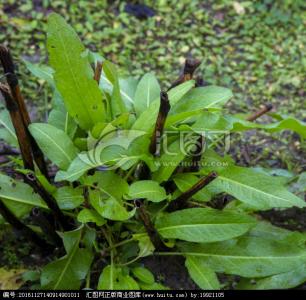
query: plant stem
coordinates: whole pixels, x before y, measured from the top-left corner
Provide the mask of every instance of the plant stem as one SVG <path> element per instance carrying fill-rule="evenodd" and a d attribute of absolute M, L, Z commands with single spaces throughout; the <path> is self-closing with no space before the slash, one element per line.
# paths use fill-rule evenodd
<path fill-rule="evenodd" d="M 193 152 L 192 154 L 192 158 L 191 165 L 187 167 L 181 167 L 177 168 L 176 173 L 185 172 L 198 172 L 200 167 L 200 162 L 202 157 L 204 142 L 204 137 L 201 133 L 195 144 L 196 148 Z"/>
<path fill-rule="evenodd" d="M 31 149 L 31 145 L 25 128 L 20 114 L 19 113 L 17 104 L 13 101 L 12 96 L 10 90 L 8 86 L 0 83 L 0 91 L 4 98 L 7 110 L 8 110 L 16 133 L 20 149 L 23 162 L 25 168 L 34 171 L 34 165 L 32 157 Z"/>
<path fill-rule="evenodd" d="M 90 287 L 90 279 L 91 273 L 89 270 L 86 277 L 86 284 L 85 286 L 88 290 Z"/>
<path fill-rule="evenodd" d="M 181 256 L 185 255 L 184 253 L 180 252 L 154 252 L 154 255 L 167 256 Z"/>
<path fill-rule="evenodd" d="M 160 95 L 160 104 L 159 111 L 156 122 L 151 141 L 149 148 L 150 153 L 155 156 L 159 156 L 160 152 L 160 150 L 158 146 L 159 140 L 163 134 L 164 126 L 168 113 L 170 109 L 170 103 L 168 98 L 168 94 L 165 92 L 161 92 Z"/>
<path fill-rule="evenodd" d="M 183 73 L 170 87 L 168 90 L 168 91 L 178 85 L 193 78 L 193 75 L 198 66 L 201 64 L 201 61 L 194 59 L 186 59 L 185 62 Z"/>
<path fill-rule="evenodd" d="M 273 107 L 271 104 L 267 104 L 265 105 L 264 106 L 264 107 L 253 113 L 253 114 L 246 118 L 246 120 L 251 122 L 257 119 L 266 113 L 270 111 Z"/>
<path fill-rule="evenodd" d="M 154 226 L 148 213 L 145 208 L 143 203 L 141 199 L 137 199 L 136 198 L 135 203 L 138 208 L 139 216 L 142 221 L 150 239 L 156 250 L 162 250 L 166 251 L 166 249 L 168 249 L 162 241 L 157 231 Z"/>
<path fill-rule="evenodd" d="M 121 267 L 129 265 L 137 261 L 142 257 L 138 256 L 133 259 L 125 263 L 121 264 L 116 264 L 120 267 Z"/>
<path fill-rule="evenodd" d="M 103 250 L 105 251 L 109 251 L 113 249 L 121 246 L 134 241 L 136 240 L 133 238 L 126 240 L 120 242 L 116 244 L 113 244 L 112 246 L 105 249 Z"/>
<path fill-rule="evenodd" d="M 42 248 L 48 249 L 51 245 L 47 244 L 45 240 L 39 237 L 39 235 L 30 228 L 23 223 L 9 210 L 1 199 L 0 200 L 0 212 L 3 217 L 10 225 L 18 231 L 22 232 L 22 233 L 37 245 Z"/>
<path fill-rule="evenodd" d="M 31 212 L 31 216 L 35 224 L 36 223 L 38 225 L 50 240 L 54 244 L 58 246 L 62 246 L 62 239 L 57 235 L 55 226 L 51 224 L 51 223 L 46 217 L 43 213 L 38 207 L 34 207 Z"/>
<path fill-rule="evenodd" d="M 41 196 L 48 206 L 53 212 L 56 218 L 61 225 L 65 229 L 70 229 L 71 227 L 68 223 L 64 215 L 59 208 L 56 201 L 51 194 L 49 194 L 37 179 L 34 173 L 35 168 L 31 151 L 31 144 L 22 119 L 15 101 L 13 101 L 10 90 L 7 85 L 0 84 L 0 90 L 5 100 L 7 109 L 8 109 L 17 137 L 21 153 L 22 159 L 24 164 L 24 168 L 33 171 L 33 173 L 29 174 L 31 176 L 23 176 L 25 181 Z"/>
<path fill-rule="evenodd" d="M 10 88 L 10 96 L 8 100 L 11 102 L 11 106 L 13 106 L 13 101 L 17 106 L 16 113 L 20 114 L 21 119 L 22 123 L 19 124 L 20 128 L 23 124 L 26 134 L 26 138 L 33 154 L 34 159 L 38 167 L 44 176 L 48 178 L 47 168 L 45 163 L 43 154 L 35 140 L 28 131 L 28 127 L 31 122 L 25 103 L 24 99 L 21 93 L 19 85 L 17 76 L 15 73 L 15 69 L 12 57 L 8 49 L 4 46 L 0 44 L 0 60 L 4 70 L 6 76 L 7 82 Z M 21 142 L 25 142 L 22 139 Z"/>
<path fill-rule="evenodd" d="M 67 219 L 63 213 L 60 209 L 55 199 L 52 195 L 48 193 L 36 177 L 34 173 L 29 173 L 24 176 L 25 181 L 31 186 L 36 193 L 38 193 L 50 209 L 53 212 L 56 219 L 65 231 L 66 230 L 71 230 L 72 228 Z"/>
<path fill-rule="evenodd" d="M 170 202 L 169 206 L 167 207 L 167 211 L 170 212 L 186 208 L 188 205 L 188 200 L 195 194 L 199 191 L 206 186 L 217 177 L 217 173 L 213 172 L 202 178 L 194 185 L 193 185 L 190 189 L 183 193 L 174 200 Z"/>
<path fill-rule="evenodd" d="M 99 85 L 101 75 L 102 71 L 102 62 L 98 61 L 97 62 L 94 73 L 94 79 L 98 84 Z"/>
<path fill-rule="evenodd" d="M 190 168 L 190 172 L 195 172 L 199 171 L 200 163 L 202 157 L 203 149 L 204 144 L 205 140 L 204 136 L 201 133 L 196 143 L 196 149 L 193 154 L 192 159 L 192 164 Z"/>

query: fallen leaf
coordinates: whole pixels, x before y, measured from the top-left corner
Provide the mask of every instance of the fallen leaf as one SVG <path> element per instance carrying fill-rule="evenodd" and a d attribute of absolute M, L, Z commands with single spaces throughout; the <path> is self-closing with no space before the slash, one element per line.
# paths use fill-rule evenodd
<path fill-rule="evenodd" d="M 0 268 L 0 290 L 16 290 L 22 286 L 24 282 L 23 281 L 21 278 L 21 275 L 27 270 L 23 269 L 17 269 L 7 270 L 4 268 Z"/>

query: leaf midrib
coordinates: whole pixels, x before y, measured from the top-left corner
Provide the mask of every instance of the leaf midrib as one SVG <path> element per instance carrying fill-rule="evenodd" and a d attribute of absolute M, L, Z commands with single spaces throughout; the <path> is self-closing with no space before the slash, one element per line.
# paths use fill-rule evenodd
<path fill-rule="evenodd" d="M 209 281 L 204 275 L 201 271 L 200 267 L 199 269 L 198 267 L 194 261 L 193 261 L 192 257 L 189 258 L 189 262 L 192 266 L 193 264 L 194 269 L 196 269 L 196 270 L 204 280 L 211 289 L 215 289 L 214 288 L 210 283 Z"/>
<path fill-rule="evenodd" d="M 120 88 L 120 83 L 119 86 L 119 90 L 123 97 L 124 95 L 130 103 L 134 104 L 134 102 L 131 97 L 122 90 Z M 113 88 L 113 85 L 110 80 L 107 80 L 109 79 L 105 76 L 102 78 L 106 81 L 107 81 L 108 84 L 112 85 Z"/>
<path fill-rule="evenodd" d="M 221 175 L 218 176 L 219 179 L 231 182 L 237 185 L 239 185 L 247 189 L 255 191 L 255 192 L 263 194 L 271 198 L 275 198 L 288 203 L 292 204 L 293 203 L 289 200 L 284 199 L 286 198 L 282 198 L 280 197 L 258 189 L 249 185 L 247 185 L 243 183 L 236 181 L 232 179 L 230 179 Z"/>
<path fill-rule="evenodd" d="M 248 225 L 255 224 L 255 222 L 251 222 L 249 223 L 223 223 L 225 224 L 218 223 L 214 224 L 214 223 L 205 224 L 201 223 L 197 224 L 190 224 L 176 225 L 164 227 L 158 228 L 157 226 L 158 231 L 165 231 L 173 229 L 184 228 L 200 227 L 207 226 L 225 226 L 242 225 Z"/>
<path fill-rule="evenodd" d="M 10 127 L 5 123 L 1 120 L 3 119 L 0 119 L 0 123 L 8 132 L 9 130 L 9 132 L 16 140 L 17 142 L 17 137 L 14 131 L 12 131 Z"/>
<path fill-rule="evenodd" d="M 59 144 L 56 143 L 54 139 L 50 138 L 50 136 L 46 134 L 43 130 L 39 129 L 39 127 L 35 127 L 36 130 L 38 131 L 43 135 L 57 147 L 55 148 L 58 148 L 61 153 L 66 157 L 69 162 L 69 165 L 72 161 L 72 157 L 71 159 L 70 157 Z"/>
<path fill-rule="evenodd" d="M 59 35 L 59 40 L 62 45 L 63 49 L 63 52 L 67 62 L 68 62 L 68 71 L 71 75 L 74 83 L 77 88 L 78 91 L 81 91 L 80 86 L 78 82 L 75 77 L 75 75 L 71 67 L 70 68 L 71 62 L 72 62 L 74 66 L 75 62 L 72 61 L 68 55 L 66 47 L 62 37 L 61 30 L 59 30 L 58 37 Z M 95 123 L 91 115 L 87 109 L 86 105 L 84 103 L 81 98 L 81 101 L 78 101 L 81 105 L 86 113 L 87 117 L 91 124 L 95 124 Z M 78 92 L 77 94 L 79 94 Z M 79 99 L 79 96 L 78 97 Z"/>
<path fill-rule="evenodd" d="M 67 262 L 64 267 L 55 285 L 54 286 L 53 290 L 56 290 L 58 285 L 59 285 L 70 264 L 73 257 L 74 257 L 75 253 L 78 248 L 80 239 L 81 239 L 81 234 L 80 236 L 76 242 L 73 248 L 72 253 L 71 251 L 69 255 L 68 253 L 68 257 Z"/>
<path fill-rule="evenodd" d="M 134 196 L 138 196 L 144 194 L 152 193 L 153 194 L 159 194 L 156 196 L 164 196 L 162 191 L 150 190 L 147 190 L 143 191 L 130 193 Z M 161 198 L 159 197 L 153 197 L 156 198 Z"/>
<path fill-rule="evenodd" d="M 240 256 L 228 255 L 214 254 L 210 253 L 188 252 L 180 252 L 180 255 L 191 255 L 195 256 L 216 257 L 227 258 L 240 259 L 244 259 L 248 260 L 252 259 L 256 260 L 261 259 L 280 259 L 297 258 L 301 258 L 305 257 L 306 259 L 306 254 L 293 256 Z"/>
<path fill-rule="evenodd" d="M 36 203 L 28 201 L 21 198 L 17 198 L 12 196 L 8 196 L 6 195 L 0 194 L 0 198 L 4 199 L 5 200 L 21 203 L 26 205 L 37 206 L 47 209 L 48 209 L 48 207 L 42 203 L 40 202 L 34 202 Z"/>

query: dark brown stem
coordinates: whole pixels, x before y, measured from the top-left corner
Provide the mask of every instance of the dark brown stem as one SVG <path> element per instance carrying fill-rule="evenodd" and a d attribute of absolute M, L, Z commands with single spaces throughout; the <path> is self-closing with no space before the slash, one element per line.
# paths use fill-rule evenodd
<path fill-rule="evenodd" d="M 135 199 L 135 204 L 138 209 L 139 216 L 142 221 L 150 239 L 156 250 L 161 251 L 166 251 L 167 248 L 161 239 L 157 231 L 154 226 L 148 213 L 146 210 L 142 199 Z"/>
<path fill-rule="evenodd" d="M 184 172 L 198 172 L 200 167 L 200 162 L 202 157 L 204 142 L 205 142 L 204 139 L 205 139 L 203 135 L 200 135 L 196 142 L 195 147 L 196 145 L 196 149 L 193 151 L 192 156 L 191 166 L 184 170 Z"/>
<path fill-rule="evenodd" d="M 38 207 L 34 207 L 31 212 L 31 216 L 34 223 L 40 227 L 45 235 L 46 235 L 53 244 L 60 246 L 62 245 L 62 240 L 58 235 L 56 232 L 56 228 L 55 228 L 54 224 L 51 223 L 44 214 Z"/>
<path fill-rule="evenodd" d="M 45 163 L 43 154 L 37 143 L 28 130 L 28 126 L 30 125 L 31 121 L 25 103 L 24 99 L 21 93 L 19 85 L 17 76 L 15 73 L 15 69 L 12 57 L 8 49 L 4 46 L 0 44 L 0 60 L 4 70 L 6 76 L 7 82 L 10 88 L 11 95 L 11 99 L 17 104 L 18 110 L 21 116 L 23 126 L 24 124 L 26 134 L 27 134 L 33 156 L 34 159 L 38 167 L 44 176 L 48 178 L 47 168 Z"/>
<path fill-rule="evenodd" d="M 0 200 L 0 213 L 7 222 L 15 229 L 19 231 L 30 240 L 40 247 L 45 249 L 50 247 L 50 245 L 35 232 L 30 228 L 23 223 L 9 210 L 1 199 Z"/>
<path fill-rule="evenodd" d="M 195 71 L 199 66 L 201 63 L 201 61 L 194 59 L 186 59 L 184 68 L 183 72 L 177 80 L 170 86 L 169 90 L 180 84 L 184 82 L 192 79 Z"/>
<path fill-rule="evenodd" d="M 90 208 L 89 193 L 88 187 L 86 186 L 84 186 L 83 189 L 84 205 L 84 207 L 89 208 Z"/>
<path fill-rule="evenodd" d="M 99 85 L 101 75 L 102 71 L 102 62 L 98 61 L 97 62 L 94 73 L 94 79 L 98 84 Z"/>
<path fill-rule="evenodd" d="M 32 157 L 31 148 L 28 135 L 25 130 L 24 124 L 19 113 L 16 103 L 12 100 L 9 88 L 6 85 L 0 84 L 0 90 L 5 100 L 7 108 L 10 114 L 11 118 L 17 137 L 24 165 L 25 168 L 30 170 L 34 172 L 34 165 Z M 65 217 L 59 208 L 57 204 L 55 199 L 48 193 L 37 179 L 33 172 L 24 177 L 25 181 L 39 194 L 53 212 L 56 218 L 65 230 L 70 228 L 67 222 Z"/>
<path fill-rule="evenodd" d="M 13 101 L 12 96 L 10 90 L 8 86 L 0 83 L 0 91 L 4 98 L 6 104 L 6 108 L 8 109 L 17 137 L 24 165 L 25 168 L 34 171 L 34 165 L 31 151 L 31 147 L 30 143 L 23 121 L 19 112 L 17 104 Z"/>
<path fill-rule="evenodd" d="M 203 135 L 200 135 L 197 141 L 196 146 L 196 150 L 195 150 L 193 155 L 192 158 L 191 172 L 196 172 L 199 170 L 201 158 L 202 158 L 203 148 L 205 141 L 205 139 Z"/>
<path fill-rule="evenodd" d="M 263 105 L 265 106 L 248 117 L 247 118 L 246 120 L 251 122 L 257 119 L 263 115 L 268 112 L 273 108 L 272 104 L 265 104 L 267 105 Z"/>
<path fill-rule="evenodd" d="M 42 173 L 48 178 L 48 174 L 43 155 L 35 140 L 28 131 L 28 127 L 31 122 L 27 109 L 18 84 L 18 79 L 15 73 L 15 70 L 12 58 L 8 49 L 0 44 L 0 60 L 4 70 L 9 87 L 6 85 L 0 85 L 0 90 L 5 100 L 7 108 L 10 114 L 16 133 L 21 153 L 25 168 L 34 171 L 35 170 L 33 160 L 33 156 L 36 163 Z M 53 212 L 55 217 L 61 226 L 66 230 L 70 229 L 71 227 L 68 223 L 64 215 L 59 208 L 53 196 L 49 194 L 37 179 L 33 172 L 24 177 L 26 182 L 41 196 L 48 206 Z"/>
<path fill-rule="evenodd" d="M 150 153 L 155 156 L 159 156 L 160 152 L 160 150 L 158 146 L 160 138 L 162 137 L 164 126 L 168 113 L 170 109 L 170 104 L 167 93 L 165 92 L 161 92 L 160 97 L 160 104 L 159 111 L 156 122 L 149 148 Z"/>
<path fill-rule="evenodd" d="M 63 228 L 64 230 L 68 230 L 72 229 L 72 227 L 69 223 L 66 216 L 63 214 L 58 205 L 55 199 L 52 195 L 48 193 L 37 178 L 34 173 L 28 173 L 24 178 L 27 183 L 32 187 L 35 192 L 39 194 L 44 201 L 53 213 L 56 219 Z"/>
<path fill-rule="evenodd" d="M 175 200 L 171 201 L 167 208 L 167 211 L 170 212 L 182 209 L 188 207 L 188 200 L 195 194 L 199 191 L 206 186 L 216 178 L 217 178 L 217 173 L 213 172 L 211 172 L 206 176 L 202 178 L 194 185 L 188 190 L 180 195 Z"/>

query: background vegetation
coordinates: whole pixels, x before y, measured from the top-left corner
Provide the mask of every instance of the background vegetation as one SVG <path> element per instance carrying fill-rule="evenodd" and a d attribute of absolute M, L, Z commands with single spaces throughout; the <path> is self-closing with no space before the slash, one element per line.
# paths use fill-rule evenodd
<path fill-rule="evenodd" d="M 305 118 L 305 83 L 303 79 L 306 69 L 305 52 L 306 36 L 305 27 L 306 17 L 303 13 L 306 7 L 305 2 L 300 0 L 233 1 L 229 0 L 215 1 L 186 0 L 178 1 L 140 1 L 155 10 L 155 16 L 141 20 L 125 12 L 126 1 L 54 1 L 42 0 L 32 1 L 0 0 L 0 25 L 4 30 L 0 30 L 0 42 L 9 45 L 16 58 L 37 62 L 46 60 L 45 36 L 46 16 L 53 10 L 64 16 L 83 39 L 85 45 L 110 59 L 121 67 L 121 73 L 140 75 L 148 71 L 155 72 L 160 81 L 166 85 L 174 79 L 185 57 L 190 55 L 203 60 L 199 73 L 204 77 L 205 82 L 232 88 L 234 95 L 232 110 L 238 112 L 245 112 L 257 108 L 261 103 L 272 102 L 278 113 L 293 114 L 301 119 Z M 27 99 L 33 103 L 36 108 L 33 113 L 38 110 L 40 116 L 47 110 L 48 104 L 46 92 L 29 73 L 21 61 L 19 69 Z M 276 140 L 269 141 L 276 145 L 273 152 L 282 166 L 294 170 L 301 171 L 305 163 L 300 152 L 300 143 L 293 140 L 291 151 L 282 152 L 284 145 L 278 141 L 282 139 L 287 140 L 293 138 L 286 135 L 276 136 Z M 260 151 L 264 158 L 267 158 L 263 147 Z M 253 146 L 258 140 L 251 140 Z"/>

